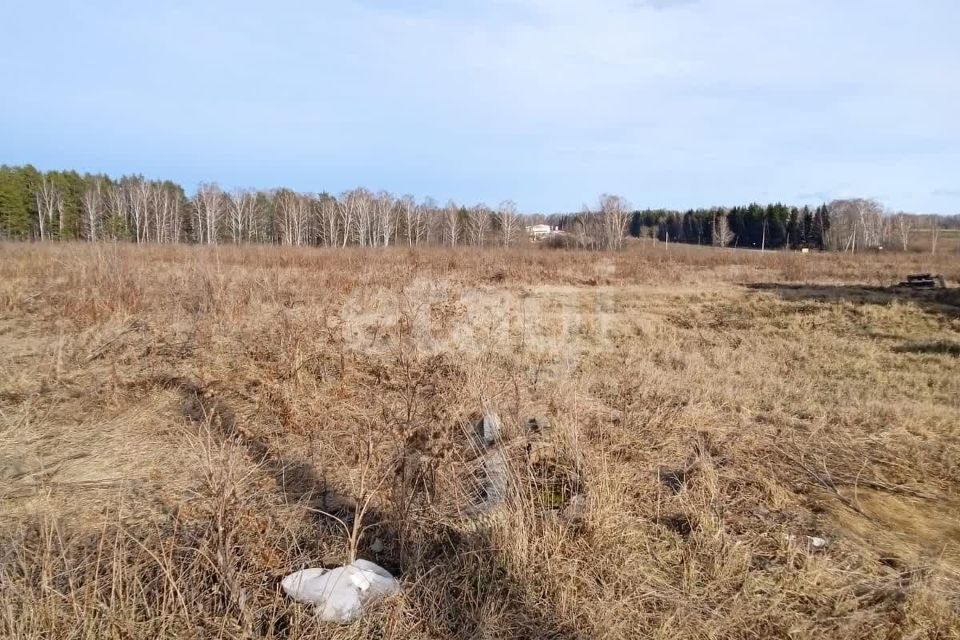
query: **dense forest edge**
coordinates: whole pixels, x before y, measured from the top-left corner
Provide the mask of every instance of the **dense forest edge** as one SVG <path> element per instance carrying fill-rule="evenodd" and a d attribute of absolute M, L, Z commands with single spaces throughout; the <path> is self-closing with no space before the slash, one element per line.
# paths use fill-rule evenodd
<path fill-rule="evenodd" d="M 227 192 L 214 183 L 201 183 L 191 195 L 174 182 L 133 175 L 115 179 L 103 174 L 81 174 L 75 171 L 39 171 L 34 166 L 0 166 L 0 240 L 120 240 L 141 243 L 273 243 L 287 245 L 341 246 L 512 245 L 535 239 L 555 247 L 619 249 L 626 237 L 658 239 L 663 242 L 759 249 L 828 249 L 850 251 L 886 248 L 910 250 L 912 236 L 924 232 L 933 253 L 941 229 L 960 229 L 960 216 L 924 215 L 887 211 L 873 199 L 837 200 L 814 207 L 776 203 L 679 211 L 664 209 L 633 210 L 621 196 L 602 194 L 595 206 L 576 213 L 521 214 L 511 200 L 492 207 L 480 203 L 469 207 L 450 201 L 445 204 L 359 188 L 335 196 L 327 193 L 300 193 L 284 188 L 268 190 L 238 189 Z M 532 225 L 544 225 L 532 235 Z"/>

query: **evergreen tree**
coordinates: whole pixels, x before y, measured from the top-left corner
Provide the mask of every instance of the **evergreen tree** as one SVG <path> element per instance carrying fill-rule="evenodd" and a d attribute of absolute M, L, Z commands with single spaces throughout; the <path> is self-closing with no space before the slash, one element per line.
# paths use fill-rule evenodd
<path fill-rule="evenodd" d="M 788 238 L 787 229 L 787 225 L 789 217 L 789 208 L 782 204 L 778 203 L 767 208 L 767 223 L 766 246 L 774 249 L 784 247 L 787 243 Z"/>
<path fill-rule="evenodd" d="M 786 227 L 788 242 L 790 248 L 795 249 L 799 248 L 801 241 L 801 233 L 802 229 L 799 217 L 799 210 L 795 207 L 790 209 L 788 221 Z"/>
<path fill-rule="evenodd" d="M 37 224 L 37 207 L 35 195 L 42 178 L 40 173 L 31 165 L 20 167 L 10 167 L 0 165 L 0 236 L 15 239 L 27 239 L 35 236 Z"/>
<path fill-rule="evenodd" d="M 802 229 L 801 246 L 809 247 L 813 242 L 813 230 L 814 218 L 813 214 L 808 206 L 804 206 L 802 218 Z"/>

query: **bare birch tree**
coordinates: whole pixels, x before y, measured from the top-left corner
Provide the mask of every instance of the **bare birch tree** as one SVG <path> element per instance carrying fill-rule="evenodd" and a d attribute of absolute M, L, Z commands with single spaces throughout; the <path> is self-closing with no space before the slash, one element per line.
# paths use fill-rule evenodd
<path fill-rule="evenodd" d="M 732 243 L 735 237 L 729 227 L 729 223 L 726 211 L 717 211 L 714 216 L 713 223 L 713 242 L 714 246 L 725 247 Z"/>
<path fill-rule="evenodd" d="M 895 220 L 897 232 L 902 245 L 902 250 L 907 252 L 909 245 L 909 236 L 912 229 L 913 222 L 912 217 L 902 212 L 897 215 Z"/>
<path fill-rule="evenodd" d="M 88 184 L 84 192 L 82 203 L 83 206 L 87 240 L 92 242 L 97 241 L 100 236 L 100 229 L 102 222 L 102 210 L 104 201 L 103 186 L 103 180 L 99 177 L 95 177 L 92 182 Z"/>
<path fill-rule="evenodd" d="M 884 234 L 884 214 L 882 206 L 874 200 L 860 199 L 833 200 L 828 206 L 830 213 L 831 224 L 828 234 L 829 246 L 851 252 L 866 248 L 874 248 L 882 246 Z"/>
<path fill-rule="evenodd" d="M 453 201 L 449 201 L 442 211 L 441 218 L 443 229 L 444 244 L 449 243 L 450 247 L 455 247 L 460 236 L 460 211 L 458 206 Z"/>
<path fill-rule="evenodd" d="M 151 182 L 149 185 L 149 203 L 148 210 L 150 221 L 149 226 L 153 237 L 153 241 L 160 243 L 165 241 L 168 230 L 169 221 L 167 217 L 168 212 L 164 206 L 163 197 L 166 186 L 159 182 Z"/>
<path fill-rule="evenodd" d="M 235 245 L 249 240 L 254 222 L 257 217 L 258 199 L 256 193 L 248 189 L 236 189 L 230 196 L 228 202 L 230 210 L 230 227 L 231 239 Z"/>
<path fill-rule="evenodd" d="M 43 175 L 39 188 L 35 194 L 36 203 L 40 236 L 41 241 L 47 239 L 55 218 L 59 218 L 59 214 L 62 209 L 63 196 L 60 190 L 47 175 Z"/>
<path fill-rule="evenodd" d="M 316 212 L 318 227 L 318 237 L 321 244 L 328 247 L 335 247 L 339 245 L 340 229 L 338 215 L 338 204 L 335 198 L 325 193 L 319 196 L 314 205 Z"/>
<path fill-rule="evenodd" d="M 373 202 L 374 220 L 375 224 L 374 245 L 389 246 L 396 233 L 396 209 L 394 197 L 388 192 L 380 190 Z"/>
<path fill-rule="evenodd" d="M 128 204 L 124 189 L 118 183 L 109 189 L 107 201 L 109 206 L 110 218 L 110 224 L 109 233 L 111 238 L 116 240 L 118 233 L 124 235 L 127 233 L 129 216 L 128 213 Z"/>
<path fill-rule="evenodd" d="M 372 199 L 370 192 L 362 188 L 359 188 L 346 192 L 337 200 L 337 204 L 343 230 L 341 246 L 346 247 L 352 236 L 360 246 L 366 246 L 369 235 L 369 225 L 371 217 Z"/>
<path fill-rule="evenodd" d="M 197 229 L 197 241 L 211 245 L 217 244 L 220 225 L 224 209 L 224 195 L 217 183 L 202 183 L 198 188 L 193 199 L 193 207 L 196 215 Z"/>
<path fill-rule="evenodd" d="M 309 243 L 311 223 L 311 204 L 308 198 L 287 189 L 282 189 L 276 193 L 274 201 L 277 215 L 281 243 L 286 245 L 301 246 Z"/>
<path fill-rule="evenodd" d="M 132 177 L 123 180 L 120 185 L 125 192 L 125 197 L 128 203 L 128 210 L 130 214 L 135 240 L 138 244 L 147 241 L 149 229 L 150 184 L 141 177 Z"/>
<path fill-rule="evenodd" d="M 426 230 L 425 218 L 423 205 L 417 202 L 414 196 L 408 194 L 401 198 L 399 206 L 403 219 L 408 246 L 419 246 L 423 241 Z"/>
<path fill-rule="evenodd" d="M 600 196 L 598 212 L 601 222 L 604 247 L 609 250 L 618 250 L 622 248 L 624 235 L 626 231 L 630 213 L 627 201 L 620 196 L 608 194 Z"/>
<path fill-rule="evenodd" d="M 496 219 L 500 233 L 501 244 L 506 247 L 518 241 L 521 229 L 521 221 L 518 213 L 516 204 L 511 200 L 505 200 L 499 204 Z"/>
<path fill-rule="evenodd" d="M 169 181 L 162 183 L 153 183 L 153 206 L 155 210 L 155 217 L 157 228 L 155 232 L 157 242 L 181 242 L 183 225 L 181 191 L 179 187 Z"/>
<path fill-rule="evenodd" d="M 940 217 L 936 215 L 931 215 L 927 217 L 930 230 L 931 246 L 931 255 L 936 254 L 937 246 L 940 233 Z"/>
<path fill-rule="evenodd" d="M 484 246 L 487 234 L 491 224 L 491 215 L 487 206 L 482 204 L 478 204 L 470 209 L 468 229 L 473 246 Z"/>

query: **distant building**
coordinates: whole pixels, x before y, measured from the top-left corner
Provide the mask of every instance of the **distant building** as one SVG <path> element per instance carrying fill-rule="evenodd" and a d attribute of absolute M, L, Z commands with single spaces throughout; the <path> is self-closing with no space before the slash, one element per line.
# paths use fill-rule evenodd
<path fill-rule="evenodd" d="M 539 240 L 556 232 L 556 228 L 550 226 L 545 224 L 536 224 L 538 225 L 527 226 L 526 230 L 530 238 L 534 240 Z"/>

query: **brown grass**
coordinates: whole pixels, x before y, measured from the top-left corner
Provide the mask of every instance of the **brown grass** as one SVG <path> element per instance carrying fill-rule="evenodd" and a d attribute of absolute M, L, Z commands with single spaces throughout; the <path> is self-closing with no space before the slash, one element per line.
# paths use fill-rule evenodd
<path fill-rule="evenodd" d="M 911 271 L 932 271 L 960 281 L 960 262 L 948 255 L 851 256 L 722 250 L 637 243 L 617 255 L 543 250 L 389 251 L 0 244 L 0 636 L 15 638 L 638 638 L 942 638 L 960 635 L 960 437 L 960 300 L 955 291 L 907 293 L 887 288 Z M 399 574 L 403 592 L 352 626 L 325 626 L 279 591 L 279 578 L 294 569 L 344 562 L 358 504 L 368 506 L 357 553 Z M 505 507 L 479 519 L 465 512 L 477 463 L 467 432 L 485 408 L 503 417 L 512 491 Z M 550 427 L 533 436 L 523 427 L 531 416 L 546 416 Z M 830 540 L 817 550 L 807 535 Z"/>

